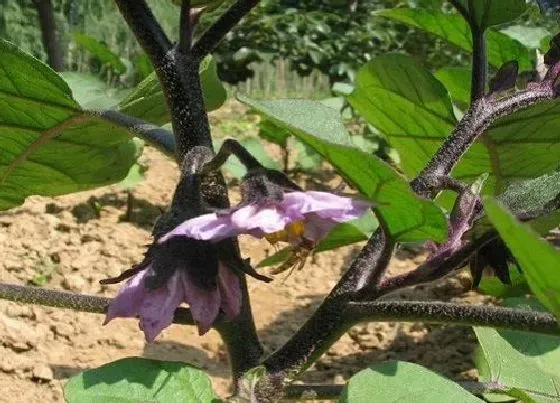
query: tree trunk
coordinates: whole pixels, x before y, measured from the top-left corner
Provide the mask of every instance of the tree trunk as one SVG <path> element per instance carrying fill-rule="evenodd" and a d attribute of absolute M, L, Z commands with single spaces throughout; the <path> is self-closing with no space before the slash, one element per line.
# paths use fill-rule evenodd
<path fill-rule="evenodd" d="M 52 1 L 50 0 L 34 0 L 34 4 L 39 14 L 40 26 L 42 34 L 42 39 L 45 50 L 48 56 L 48 62 L 51 68 L 56 71 L 60 71 L 64 70 L 64 63 L 60 43 L 56 35 L 56 29 Z"/>

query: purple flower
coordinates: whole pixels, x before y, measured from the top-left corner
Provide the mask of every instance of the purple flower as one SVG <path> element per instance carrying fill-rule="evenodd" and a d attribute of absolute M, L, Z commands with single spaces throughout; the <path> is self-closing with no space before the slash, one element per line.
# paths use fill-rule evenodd
<path fill-rule="evenodd" d="M 244 233 L 260 238 L 264 237 L 273 243 L 278 240 L 287 241 L 296 246 L 305 239 L 315 244 L 330 232 L 336 224 L 356 219 L 362 216 L 368 209 L 372 207 L 372 203 L 359 199 L 336 195 L 328 192 L 310 191 L 287 191 L 278 199 L 267 199 L 263 202 L 251 203 L 222 212 L 206 214 L 187 220 L 161 238 L 160 243 L 175 237 L 186 237 L 201 240 L 209 240 L 218 241 Z"/>
<path fill-rule="evenodd" d="M 241 307 L 241 290 L 238 276 L 230 267 L 218 259 L 219 250 L 213 245 L 206 242 L 182 239 L 161 245 L 156 244 L 151 246 L 143 262 L 114 279 L 102 280 L 104 284 L 119 282 L 124 277 L 130 277 L 120 290 L 118 294 L 109 307 L 104 325 L 117 317 L 138 317 L 140 328 L 144 331 L 146 340 L 151 343 L 161 331 L 172 323 L 175 309 L 183 303 L 188 304 L 193 318 L 198 327 L 200 336 L 208 331 L 221 310 L 228 321 L 239 315 Z M 195 267 L 197 262 L 200 267 Z"/>

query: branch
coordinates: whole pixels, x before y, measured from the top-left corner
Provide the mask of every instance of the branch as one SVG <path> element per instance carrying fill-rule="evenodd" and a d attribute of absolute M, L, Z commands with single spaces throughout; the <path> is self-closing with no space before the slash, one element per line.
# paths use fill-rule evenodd
<path fill-rule="evenodd" d="M 192 55 L 194 59 L 201 60 L 207 55 L 213 52 L 214 49 L 223 38 L 244 16 L 250 12 L 252 8 L 258 4 L 259 0 L 238 0 L 211 26 L 208 29 L 192 47 Z"/>
<path fill-rule="evenodd" d="M 560 335 L 560 325 L 556 318 L 551 313 L 521 309 L 479 305 L 471 305 L 439 302 L 403 301 L 386 301 L 381 302 L 369 302 L 351 303 L 346 310 L 349 320 L 352 325 L 363 322 L 393 321 L 416 322 L 465 326 L 481 326 L 507 329 L 542 334 Z"/>
<path fill-rule="evenodd" d="M 476 139 L 498 119 L 542 101 L 555 99 L 556 95 L 554 84 L 560 65 L 559 63 L 550 69 L 548 77 L 543 82 L 534 84 L 526 90 L 501 98 L 496 98 L 493 94 L 475 101 L 451 134 L 444 142 L 419 176 L 411 182 L 412 189 L 420 195 L 433 197 L 434 190 L 437 186 L 438 179 L 449 174 L 455 165 Z"/>
<path fill-rule="evenodd" d="M 87 111 L 87 113 L 93 116 L 98 116 L 110 122 L 126 128 L 135 134 L 139 138 L 147 142 L 159 150 L 168 155 L 173 155 L 175 150 L 175 141 L 172 133 L 160 127 L 145 121 L 122 113 L 115 110 L 105 110 L 101 111 Z"/>
<path fill-rule="evenodd" d="M 471 84 L 471 105 L 477 100 L 482 98 L 485 94 L 488 71 L 488 67 L 486 45 L 485 32 L 473 22 L 469 22 L 471 29 L 473 48 L 472 61 Z"/>
<path fill-rule="evenodd" d="M 347 329 L 347 323 L 345 309 L 352 300 L 358 299 L 361 292 L 367 289 L 373 278 L 380 277 L 385 270 L 392 255 L 394 244 L 383 231 L 379 230 L 373 235 L 338 283 L 309 320 L 281 348 L 270 355 L 263 363 L 270 373 L 276 373 L 283 372 L 288 378 L 303 370 L 324 353 Z"/>
<path fill-rule="evenodd" d="M 172 44 L 155 18 L 151 10 L 145 0 L 114 0 L 117 6 L 140 44 L 150 59 L 156 69 L 160 69 L 165 62 L 167 53 L 172 48 Z"/>
<path fill-rule="evenodd" d="M 442 278 L 467 264 L 471 256 L 478 250 L 488 243 L 496 239 L 498 236 L 496 232 L 491 231 L 478 239 L 464 246 L 455 252 L 448 258 L 438 262 L 432 261 L 422 264 L 415 269 L 407 273 L 389 278 L 383 279 L 376 290 L 371 294 L 369 299 L 377 298 L 381 296 L 402 288 L 429 282 Z"/>
<path fill-rule="evenodd" d="M 179 43 L 177 48 L 180 53 L 186 54 L 190 51 L 192 44 L 192 36 L 191 11 L 191 4 L 190 0 L 183 0 L 181 7 L 180 18 L 180 34 Z"/>
<path fill-rule="evenodd" d="M 111 298 L 87 295 L 75 294 L 51 289 L 0 283 L 0 299 L 3 299 L 15 302 L 33 304 L 61 308 L 66 308 L 81 312 L 95 313 L 104 314 L 112 301 Z M 183 308 L 177 308 L 175 312 L 174 323 L 194 325 L 193 319 L 189 309 Z"/>

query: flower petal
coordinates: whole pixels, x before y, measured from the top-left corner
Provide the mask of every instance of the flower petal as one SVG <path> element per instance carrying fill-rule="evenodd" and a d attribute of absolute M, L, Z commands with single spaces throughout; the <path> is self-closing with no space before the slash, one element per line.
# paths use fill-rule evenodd
<path fill-rule="evenodd" d="M 109 307 L 105 318 L 104 325 L 108 323 L 116 317 L 134 317 L 138 316 L 141 304 L 147 292 L 145 285 L 145 279 L 151 270 L 151 266 L 147 264 L 147 267 L 139 272 L 129 279 L 126 282 L 121 288 Z"/>
<path fill-rule="evenodd" d="M 164 242 L 172 237 L 183 236 L 200 240 L 221 240 L 236 235 L 235 229 L 231 223 L 230 215 L 218 215 L 214 213 L 206 214 L 187 220 L 166 234 L 157 241 L 160 243 Z"/>
<path fill-rule="evenodd" d="M 271 233 L 283 230 L 286 225 L 291 222 L 303 218 L 303 215 L 295 211 L 288 215 L 274 205 L 261 207 L 256 205 L 248 205 L 237 210 L 232 213 L 231 218 L 232 224 L 238 233 L 253 232 L 258 229 L 264 233 Z"/>
<path fill-rule="evenodd" d="M 320 217 L 330 219 L 337 222 L 344 222 L 359 218 L 372 206 L 372 203 L 360 199 L 336 195 L 328 192 L 309 191 L 305 192 L 292 192 L 284 194 L 284 200 L 280 203 L 287 215 L 292 215 L 294 211 L 304 214 L 314 213 Z"/>
<path fill-rule="evenodd" d="M 180 276 L 182 270 L 177 269 L 173 275 L 167 282 L 165 286 L 161 288 L 147 292 L 140 308 L 139 315 L 140 325 L 145 334 L 146 340 L 151 343 L 160 332 L 171 324 L 173 320 L 175 310 L 182 302 L 184 298 L 183 286 Z"/>
<path fill-rule="evenodd" d="M 338 224 L 337 222 L 330 219 L 326 219 L 321 217 L 314 213 L 312 213 L 307 215 L 305 222 L 305 228 L 303 236 L 307 239 L 316 243 L 322 239 L 332 230 L 334 226 Z"/>
<path fill-rule="evenodd" d="M 226 316 L 227 319 L 232 320 L 238 315 L 241 309 L 242 298 L 239 277 L 231 269 L 220 263 L 218 278 L 218 283 L 221 299 L 221 303 L 220 307 Z"/>
<path fill-rule="evenodd" d="M 184 301 L 189 304 L 194 321 L 197 323 L 200 335 L 202 335 L 209 331 L 219 312 L 220 308 L 220 294 L 218 288 L 211 290 L 205 290 L 198 287 L 189 279 L 189 275 L 186 271 L 182 273 L 182 280 L 184 295 Z"/>

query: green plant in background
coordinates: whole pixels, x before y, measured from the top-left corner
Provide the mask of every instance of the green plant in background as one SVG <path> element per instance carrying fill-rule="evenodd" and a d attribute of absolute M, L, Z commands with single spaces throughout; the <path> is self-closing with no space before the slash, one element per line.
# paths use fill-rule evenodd
<path fill-rule="evenodd" d="M 175 157 L 182 173 L 170 208 L 158 219 L 145 261 L 106 283 L 134 275 L 108 307 L 105 299 L 0 283 L 0 298 L 65 307 L 117 316 L 138 316 L 149 341 L 170 323 L 197 324 L 202 334 L 213 324 L 227 345 L 236 389 L 230 401 L 272 402 L 309 394 L 348 402 L 483 401 L 559 402 L 560 304 L 559 274 L 560 252 L 542 238 L 560 224 L 559 125 L 560 35 L 553 35 L 550 48 L 541 44 L 547 33 L 534 27 L 536 8 L 521 0 L 455 0 L 445 5 L 433 0 L 407 2 L 409 6 L 370 12 L 373 3 L 302 2 L 301 13 L 291 11 L 295 4 L 265 2 L 247 22 L 264 10 L 277 16 L 274 24 L 305 39 L 303 23 L 314 22 L 307 44 L 319 53 L 297 67 L 304 74 L 310 65 L 327 70 L 332 78 L 349 77 L 356 68 L 353 85 L 335 85 L 336 97 L 321 101 L 302 99 L 254 99 L 239 94 L 238 99 L 259 116 L 259 137 L 247 137 L 238 129 L 239 140 L 212 138 L 207 112 L 221 107 L 227 95 L 217 74 L 228 58 L 210 57 L 220 41 L 231 47 L 244 28 L 231 30 L 259 2 L 252 0 L 208 4 L 208 19 L 202 24 L 188 1 L 165 3 L 180 15 L 175 42 L 171 41 L 144 1 L 115 0 L 118 7 L 155 69 L 152 74 L 142 61 L 143 79 L 125 95 L 112 77 L 122 75 L 122 52 L 100 36 L 73 36 L 101 62 L 95 81 L 72 73 L 58 74 L 8 41 L 0 41 L 1 158 L 0 171 L 0 209 L 19 206 L 30 194 L 56 195 L 116 183 L 130 189 L 143 173 L 137 161 L 141 148 L 134 136 Z M 473 326 L 481 347 L 476 356 L 479 381 L 457 383 L 416 364 L 394 361 L 377 363 L 353 376 L 345 385 L 296 385 L 292 383 L 350 327 L 359 322 L 400 320 Z M 240 233 L 288 242 L 288 246 L 261 264 L 300 269 L 310 254 L 364 240 L 366 244 L 313 315 L 280 349 L 264 357 L 254 324 L 244 274 L 270 282 L 242 258 L 235 236 Z M 130 358 L 89 370 L 71 379 L 65 387 L 65 400 L 218 401 L 205 372 L 188 364 Z M 338 24 L 350 32 L 355 21 L 379 22 L 382 18 L 426 32 L 421 41 L 433 35 L 473 57 L 469 69 L 453 66 L 461 57 L 439 64 L 429 57 L 422 63 L 409 54 L 389 52 L 382 44 L 362 59 L 351 57 L 347 45 L 319 41 L 321 30 L 330 34 L 329 41 L 344 36 L 329 26 Z M 465 304 L 377 299 L 404 287 L 437 280 L 470 264 L 475 279 L 488 266 L 506 283 L 514 280 L 516 288 L 482 282 L 481 288 L 494 295 L 519 297 L 505 299 L 503 306 L 474 306 Z M 302 190 L 280 170 L 304 169 L 311 176 L 327 164 L 361 197 Z M 386 270 L 397 244 L 425 243 L 430 251 L 426 260 L 408 273 L 391 277 Z M 369 131 L 398 152 L 399 159 L 378 158 L 379 146 L 347 131 L 357 114 Z M 239 180 L 244 203 L 228 210 L 227 191 L 218 169 L 222 166 Z M 343 202 L 367 212 L 360 217 L 335 215 Z M 264 139 L 283 150 L 282 158 L 272 159 L 260 139 Z M 288 34 L 276 42 L 287 47 L 267 50 L 279 56 L 293 45 Z M 290 144 L 297 144 L 297 164 L 291 165 Z M 332 47 L 339 60 L 322 60 Z M 560 4 L 542 0 L 541 8 Z M 546 50 L 543 64 L 536 50 Z M 190 309 L 176 307 L 187 299 Z M 331 202 L 314 205 L 322 196 Z M 553 32 L 550 18 L 543 25 Z M 96 10 L 90 18 L 104 19 Z M 514 278 L 510 266 L 520 267 Z M 411 54 L 424 52 L 422 45 Z"/>

